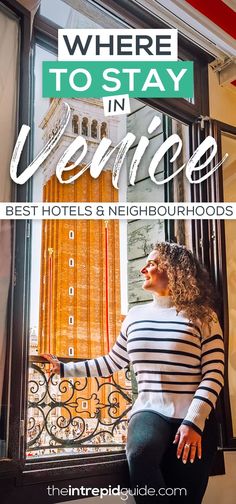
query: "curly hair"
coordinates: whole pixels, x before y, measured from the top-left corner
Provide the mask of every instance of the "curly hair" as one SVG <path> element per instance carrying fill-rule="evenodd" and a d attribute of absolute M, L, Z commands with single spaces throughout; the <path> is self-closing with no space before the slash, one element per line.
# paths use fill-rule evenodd
<path fill-rule="evenodd" d="M 175 243 L 161 242 L 155 244 L 153 250 L 158 251 L 158 266 L 160 271 L 167 270 L 170 293 L 177 312 L 183 311 L 192 323 L 198 320 L 208 325 L 215 319 L 215 314 L 217 298 L 216 292 L 210 280 L 209 274 L 202 264 L 198 260 L 191 251 L 184 246 Z"/>

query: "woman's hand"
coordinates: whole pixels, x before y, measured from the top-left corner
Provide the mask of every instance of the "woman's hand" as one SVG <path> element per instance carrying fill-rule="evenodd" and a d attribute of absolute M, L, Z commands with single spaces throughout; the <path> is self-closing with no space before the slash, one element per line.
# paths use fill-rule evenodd
<path fill-rule="evenodd" d="M 199 459 L 201 459 L 202 452 L 201 449 L 201 435 L 196 432 L 192 427 L 182 424 L 181 424 L 176 433 L 173 443 L 178 443 L 177 452 L 177 458 L 180 458 L 182 453 L 182 459 L 183 463 L 186 463 L 189 457 L 190 462 L 193 463 L 195 459 L 196 453 L 197 453 Z"/>
<path fill-rule="evenodd" d="M 60 374 L 60 362 L 56 356 L 51 354 L 42 354 L 42 358 L 43 357 L 47 360 L 48 360 L 51 365 L 52 365 L 51 374 Z"/>

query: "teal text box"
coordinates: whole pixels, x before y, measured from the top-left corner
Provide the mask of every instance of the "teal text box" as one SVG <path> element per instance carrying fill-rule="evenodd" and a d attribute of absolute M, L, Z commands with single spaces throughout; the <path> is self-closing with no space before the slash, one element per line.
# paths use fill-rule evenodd
<path fill-rule="evenodd" d="M 83 97 L 98 98 L 123 94 L 129 94 L 130 97 L 141 97 L 171 98 L 175 97 L 184 98 L 192 98 L 194 94 L 193 61 L 156 62 L 81 62 L 45 61 L 43 64 L 43 97 L 76 98 Z M 105 80 L 104 72 L 108 69 L 114 70 L 108 76 L 118 79 L 120 83 L 119 89 L 114 88 L 116 83 Z M 179 89 L 174 87 L 174 81 L 171 75 L 178 76 L 182 70 L 186 70 L 179 82 Z M 73 89 L 73 86 L 86 86 L 89 84 L 88 89 L 82 90 Z M 147 83 L 147 78 L 149 83 L 154 85 L 150 87 L 148 84 L 144 90 L 145 82 Z M 50 69 L 55 73 L 55 68 L 61 74 L 50 73 Z M 109 86 L 109 90 L 103 88 L 104 85 Z M 136 69 L 138 73 L 133 73 Z M 56 88 L 56 80 L 58 88 Z"/>

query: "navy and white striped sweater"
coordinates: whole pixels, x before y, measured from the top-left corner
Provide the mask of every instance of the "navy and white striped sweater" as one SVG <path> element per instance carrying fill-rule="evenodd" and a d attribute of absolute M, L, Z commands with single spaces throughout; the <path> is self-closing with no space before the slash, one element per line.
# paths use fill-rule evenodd
<path fill-rule="evenodd" d="M 183 419 L 183 424 L 192 426 L 199 434 L 203 432 L 205 421 L 214 407 L 224 382 L 224 349 L 222 332 L 216 314 L 210 327 L 201 332 L 200 324 L 192 324 L 182 313 L 176 314 L 176 310 L 171 304 L 171 298 L 167 297 L 154 296 L 154 301 L 150 303 L 136 306 L 129 311 L 122 325 L 120 334 L 113 347 L 107 355 L 92 359 L 74 363 L 61 364 L 61 375 L 66 377 L 79 376 L 101 376 L 106 377 L 128 365 L 131 360 L 138 384 L 138 396 L 131 410 L 130 417 L 137 412 L 145 410 L 153 411 L 173 421 Z"/>

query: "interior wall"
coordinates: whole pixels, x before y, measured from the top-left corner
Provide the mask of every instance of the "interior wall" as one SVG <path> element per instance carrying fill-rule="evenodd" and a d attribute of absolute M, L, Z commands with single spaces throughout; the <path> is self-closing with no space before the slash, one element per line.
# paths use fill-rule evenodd
<path fill-rule="evenodd" d="M 236 458 L 236 451 L 229 451 L 224 453 L 226 474 L 224 475 L 214 476 L 210 477 L 207 489 L 202 504 L 214 504 L 212 503 L 221 504 L 235 504 L 236 486 L 235 476 Z"/>
<path fill-rule="evenodd" d="M 235 91 L 225 86 L 220 86 L 218 80 L 217 74 L 209 66 L 209 97 L 210 113 L 210 117 L 229 124 L 236 127 L 236 113 L 235 115 L 236 107 L 236 87 Z"/>

